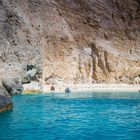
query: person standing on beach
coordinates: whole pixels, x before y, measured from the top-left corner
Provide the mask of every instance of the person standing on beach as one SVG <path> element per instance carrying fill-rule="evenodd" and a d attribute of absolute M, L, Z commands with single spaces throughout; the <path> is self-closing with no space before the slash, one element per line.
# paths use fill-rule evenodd
<path fill-rule="evenodd" d="M 54 85 L 52 85 L 50 90 L 53 91 L 55 91 L 55 89 Z"/>
<path fill-rule="evenodd" d="M 71 91 L 69 87 L 68 86 L 65 90 L 65 93 L 71 93 Z"/>

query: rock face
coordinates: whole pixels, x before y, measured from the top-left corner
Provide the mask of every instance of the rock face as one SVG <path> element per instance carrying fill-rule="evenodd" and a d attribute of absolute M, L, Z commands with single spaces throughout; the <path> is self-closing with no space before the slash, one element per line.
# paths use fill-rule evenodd
<path fill-rule="evenodd" d="M 23 91 L 23 87 L 21 81 L 17 78 L 10 78 L 8 79 L 2 79 L 2 84 L 11 96 L 13 96 L 13 95 L 21 93 Z"/>
<path fill-rule="evenodd" d="M 4 111 L 12 107 L 12 102 L 10 96 L 6 90 L 2 85 L 2 83 L 0 83 L 0 112 Z"/>
<path fill-rule="evenodd" d="M 13 96 L 13 95 L 21 93 L 23 91 L 23 87 L 20 80 L 17 78 L 11 78 L 7 79 L 2 79 L 2 82 L 0 82 L 0 112 L 10 109 L 12 107 L 12 103 L 11 96 Z"/>
<path fill-rule="evenodd" d="M 27 64 L 32 64 L 37 66 L 42 72 L 42 79 L 43 83 L 48 82 L 46 79 L 50 81 L 60 82 L 84 83 L 100 82 L 113 83 L 125 82 L 130 83 L 134 82 L 134 79 L 140 75 L 140 4 L 139 0 L 64 0 L 25 0 L 23 1 L 19 0 L 15 1 L 11 0 L 0 0 L 0 32 L 1 30 L 0 39 L 0 74 L 3 75 L 3 73 L 14 74 L 25 75 L 25 71 Z"/>

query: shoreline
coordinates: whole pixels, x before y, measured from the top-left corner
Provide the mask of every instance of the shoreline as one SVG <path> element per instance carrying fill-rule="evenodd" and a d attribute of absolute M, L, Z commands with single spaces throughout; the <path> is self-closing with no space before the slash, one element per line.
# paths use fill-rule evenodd
<path fill-rule="evenodd" d="M 90 91 L 95 92 L 139 92 L 140 90 L 140 85 L 121 84 L 63 84 L 61 85 L 54 85 L 55 89 L 54 93 L 55 92 L 61 93 L 64 93 L 66 88 L 69 87 L 72 92 L 92 92 Z M 50 87 L 53 85 L 41 85 L 40 83 L 36 82 L 30 82 L 32 83 L 23 85 L 24 89 L 23 93 L 27 94 L 30 93 L 48 93 L 52 92 L 50 89 Z"/>

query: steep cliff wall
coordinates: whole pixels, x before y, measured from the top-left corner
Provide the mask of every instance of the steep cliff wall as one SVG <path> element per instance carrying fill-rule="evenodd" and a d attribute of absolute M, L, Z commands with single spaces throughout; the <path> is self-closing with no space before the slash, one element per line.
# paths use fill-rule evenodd
<path fill-rule="evenodd" d="M 27 64 L 37 64 L 40 68 L 42 64 L 40 47 L 41 48 L 43 46 L 42 43 L 41 35 L 39 34 L 37 26 L 38 22 L 37 22 L 35 17 L 36 17 L 35 13 L 31 15 L 31 10 L 35 8 L 35 7 L 30 8 L 31 6 L 30 2 L 28 1 L 23 2 L 19 0 L 18 1 L 12 0 L 0 0 L 0 51 L 0 72 L 3 77 L 3 73 L 13 75 L 17 75 L 17 73 L 21 75 L 26 69 Z"/>
<path fill-rule="evenodd" d="M 63 0 L 23 0 L 25 1 L 17 0 L 0 0 L 0 32 L 1 30 L 0 39 L 0 68 L 1 73 L 18 73 L 23 74 L 27 64 L 36 64 L 43 72 L 42 78 L 43 82 L 51 83 L 66 82 L 81 83 L 90 82 L 109 82 L 113 83 L 120 82 L 131 82 L 140 75 L 140 4 L 138 0 Z"/>

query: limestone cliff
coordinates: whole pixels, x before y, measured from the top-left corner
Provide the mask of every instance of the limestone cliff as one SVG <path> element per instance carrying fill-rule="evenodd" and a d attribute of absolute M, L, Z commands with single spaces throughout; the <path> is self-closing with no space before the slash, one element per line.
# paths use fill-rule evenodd
<path fill-rule="evenodd" d="M 139 0 L 64 0 L 23 0 L 25 1 L 17 0 L 0 0 L 0 71 L 1 75 L 10 74 L 21 75 L 25 73 L 27 64 L 35 64 L 42 72 L 42 78 L 43 82 L 56 82 L 54 83 L 63 82 L 83 83 L 102 82 L 116 83 L 121 82 L 131 82 L 135 81 L 135 78 L 139 78 L 140 72 L 140 4 Z"/>

